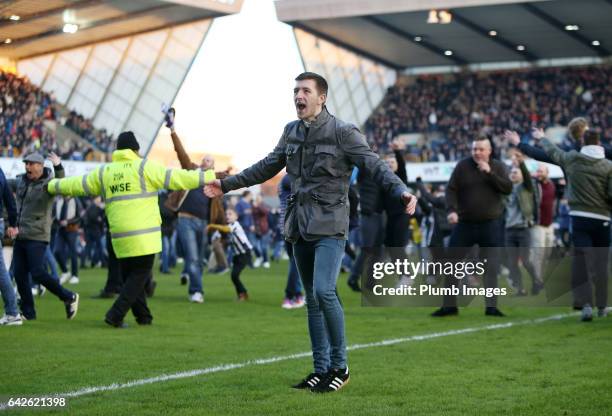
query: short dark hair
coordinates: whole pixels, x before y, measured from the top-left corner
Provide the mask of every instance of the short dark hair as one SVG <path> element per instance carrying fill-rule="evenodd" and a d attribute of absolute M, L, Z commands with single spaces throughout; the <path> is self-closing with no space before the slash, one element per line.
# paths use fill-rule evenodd
<path fill-rule="evenodd" d="M 326 80 L 320 75 L 316 73 L 312 72 L 303 72 L 296 77 L 294 81 L 310 80 L 314 80 L 316 85 L 317 90 L 320 95 L 327 95 L 328 91 L 328 84 Z"/>
<path fill-rule="evenodd" d="M 493 138 L 490 134 L 481 132 L 477 134 L 476 138 L 473 140 L 474 142 L 479 141 L 488 141 L 490 145 L 491 149 L 491 158 L 494 159 L 498 159 L 497 151 Z"/>
<path fill-rule="evenodd" d="M 593 130 L 586 130 L 584 134 L 584 145 L 599 145 L 600 143 L 600 136 L 598 132 Z"/>

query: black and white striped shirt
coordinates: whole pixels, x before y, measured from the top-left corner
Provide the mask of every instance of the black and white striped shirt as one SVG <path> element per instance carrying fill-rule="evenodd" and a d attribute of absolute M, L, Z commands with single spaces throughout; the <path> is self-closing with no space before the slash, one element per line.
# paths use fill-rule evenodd
<path fill-rule="evenodd" d="M 233 224 L 229 224 L 230 230 L 230 243 L 235 255 L 248 253 L 252 250 L 252 246 L 239 222 L 236 220 Z"/>

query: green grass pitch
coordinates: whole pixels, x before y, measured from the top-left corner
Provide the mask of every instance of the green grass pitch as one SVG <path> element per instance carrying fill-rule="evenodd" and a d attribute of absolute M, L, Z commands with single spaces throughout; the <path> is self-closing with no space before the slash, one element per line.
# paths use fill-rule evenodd
<path fill-rule="evenodd" d="M 349 352 L 350 383 L 338 393 L 319 395 L 288 388 L 312 370 L 310 356 L 257 365 L 250 364 L 240 368 L 67 398 L 67 409 L 7 409 L 0 414 L 142 415 L 278 415 L 610 415 L 612 404 L 612 318 L 596 319 L 590 323 L 580 323 L 575 315 L 561 319 L 360 349 Z M 103 285 L 106 270 L 84 269 L 77 289 L 81 296 L 79 314 L 73 322 L 65 319 L 63 306 L 51 293 L 36 299 L 38 321 L 27 322 L 21 327 L 0 327 L 0 402 L 5 403 L 12 397 L 41 397 L 211 367 L 310 351 L 305 308 L 287 311 L 280 308 L 286 279 L 286 262 L 273 264 L 271 269 L 247 270 L 242 274 L 252 300 L 237 304 L 229 276 L 204 275 L 205 304 L 188 303 L 186 286 L 179 286 L 178 267 L 173 275 L 156 275 L 158 286 L 150 305 L 154 316 L 153 326 L 138 327 L 130 314 L 126 320 L 131 327 L 123 331 L 107 327 L 101 319 L 112 301 L 91 298 Z M 507 318 L 485 317 L 480 307 L 464 308 L 459 316 L 435 320 L 428 315 L 433 308 L 362 308 L 359 295 L 349 291 L 344 274 L 340 276 L 338 288 L 345 307 L 348 345 L 511 322 L 518 322 L 570 312 L 568 307 L 525 307 L 503 308 Z"/>

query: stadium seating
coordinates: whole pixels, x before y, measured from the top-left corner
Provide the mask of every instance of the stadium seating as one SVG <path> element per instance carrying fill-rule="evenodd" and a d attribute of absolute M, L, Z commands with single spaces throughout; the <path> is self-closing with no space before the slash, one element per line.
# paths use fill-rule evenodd
<path fill-rule="evenodd" d="M 74 111 L 68 113 L 53 98 L 52 94 L 44 91 L 32 84 L 27 79 L 6 71 L 0 71 L 0 155 L 6 157 L 16 157 L 35 150 L 45 153 L 53 151 L 61 155 L 63 159 L 84 160 L 92 159 L 94 152 L 101 153 L 108 153 L 112 148 L 112 137 L 103 130 L 94 129 L 90 120 L 84 118 Z M 65 140 L 62 144 L 56 133 L 65 130 L 61 127 L 65 127 L 77 134 L 72 134 L 74 140 Z"/>
<path fill-rule="evenodd" d="M 608 143 L 612 137 L 612 117 L 607 89 L 612 81 L 612 66 L 592 66 L 587 67 L 562 67 L 525 70 L 513 70 L 476 73 L 472 72 L 452 74 L 426 75 L 401 80 L 389 89 L 381 105 L 366 122 L 365 131 L 370 143 L 381 151 L 386 151 L 391 140 L 400 134 L 423 133 L 424 140 L 407 146 L 414 161 L 444 161 L 461 159 L 469 154 L 469 142 L 479 131 L 492 134 L 497 147 L 503 152 L 508 146 L 501 138 L 503 131 L 508 128 L 519 131 L 526 136 L 533 125 L 546 127 L 566 125 L 574 116 L 586 116 L 594 127 L 601 129 L 603 140 Z"/>

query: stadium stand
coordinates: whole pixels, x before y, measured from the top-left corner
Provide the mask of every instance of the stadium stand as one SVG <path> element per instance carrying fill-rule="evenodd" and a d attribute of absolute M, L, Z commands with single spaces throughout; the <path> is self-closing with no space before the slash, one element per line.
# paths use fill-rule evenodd
<path fill-rule="evenodd" d="M 563 67 L 513 71 L 478 72 L 440 75 L 429 75 L 400 79 L 397 84 L 390 88 L 380 106 L 365 123 L 365 131 L 372 145 L 385 152 L 393 139 L 401 134 L 422 133 L 423 137 L 419 142 L 408 146 L 407 151 L 412 154 L 411 161 L 454 161 L 470 155 L 469 143 L 476 133 L 485 132 L 492 135 L 502 153 L 509 146 L 501 137 L 504 130 L 508 128 L 519 131 L 527 138 L 532 126 L 549 127 L 564 126 L 576 115 L 587 117 L 593 125 L 600 129 L 605 142 L 609 142 L 612 137 L 612 115 L 609 95 L 606 91 L 612 80 L 612 66 L 590 66 L 586 67 Z"/>
<path fill-rule="evenodd" d="M 110 151 L 112 138 L 103 131 L 94 130 L 90 120 L 85 119 L 74 111 L 69 113 L 67 118 L 61 114 L 66 111 L 58 104 L 50 93 L 43 91 L 34 85 L 25 77 L 20 77 L 9 72 L 0 71 L 0 103 L 2 110 L 0 114 L 0 155 L 7 157 L 17 157 L 35 150 L 45 153 L 52 151 L 58 153 L 63 159 L 80 160 L 89 160 L 93 154 L 93 147 L 83 143 L 83 139 L 88 142 L 104 153 Z M 61 144 L 56 135 L 58 123 L 63 125 L 78 134 L 80 138 L 73 140 L 63 140 Z"/>

